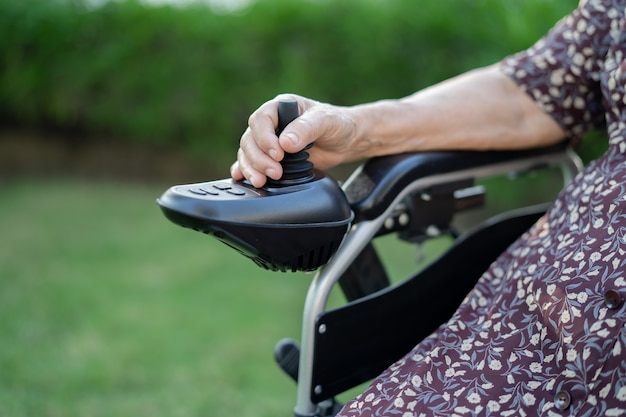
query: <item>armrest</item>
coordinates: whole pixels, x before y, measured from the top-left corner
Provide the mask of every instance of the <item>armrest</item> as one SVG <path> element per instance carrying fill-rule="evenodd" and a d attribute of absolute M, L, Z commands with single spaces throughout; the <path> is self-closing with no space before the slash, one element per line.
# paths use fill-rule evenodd
<path fill-rule="evenodd" d="M 449 151 L 409 153 L 373 158 L 361 165 L 346 182 L 343 188 L 352 209 L 359 220 L 372 219 L 382 214 L 395 200 L 401 192 L 446 182 L 469 178 L 479 178 L 514 171 L 523 171 L 553 165 L 563 165 L 570 177 L 583 168 L 580 160 L 565 143 L 548 147 L 518 151 Z M 432 178 L 425 182 L 425 178 Z"/>

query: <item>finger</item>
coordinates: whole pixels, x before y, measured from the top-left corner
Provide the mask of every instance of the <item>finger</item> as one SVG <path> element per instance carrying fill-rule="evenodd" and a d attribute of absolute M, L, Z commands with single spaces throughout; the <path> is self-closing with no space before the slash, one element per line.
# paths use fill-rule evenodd
<path fill-rule="evenodd" d="M 239 166 L 239 163 L 240 162 L 236 161 L 231 165 L 230 170 L 231 177 L 235 180 L 240 181 L 244 179 L 245 178 Z"/>
<path fill-rule="evenodd" d="M 280 177 L 282 170 L 280 164 L 273 156 L 274 152 L 267 152 L 258 144 L 263 141 L 255 136 L 249 127 L 244 134 L 240 142 L 240 154 L 243 156 L 238 158 L 244 167 L 249 167 L 269 177 L 276 179 L 276 176 Z M 274 134 L 273 141 L 277 142 L 277 139 Z"/>
<path fill-rule="evenodd" d="M 294 153 L 300 151 L 309 144 L 327 135 L 330 130 L 334 128 L 333 123 L 335 118 L 330 116 L 326 110 L 316 107 L 305 113 L 290 123 L 283 131 L 278 139 L 278 142 L 281 148 L 290 153 Z"/>
<path fill-rule="evenodd" d="M 238 159 L 231 168 L 231 174 L 235 180 L 241 180 L 245 179 L 256 188 L 262 187 L 265 183 L 267 179 L 265 175 L 250 167 L 250 166 L 247 162 L 246 158 L 241 149 L 238 152 Z"/>
<path fill-rule="evenodd" d="M 265 103 L 249 117 L 248 124 L 249 128 L 244 135 L 246 140 L 254 140 L 257 147 L 276 161 L 282 160 L 284 156 L 284 152 L 279 143 L 278 138 L 275 133 L 278 122 L 278 101 L 276 98 Z"/>

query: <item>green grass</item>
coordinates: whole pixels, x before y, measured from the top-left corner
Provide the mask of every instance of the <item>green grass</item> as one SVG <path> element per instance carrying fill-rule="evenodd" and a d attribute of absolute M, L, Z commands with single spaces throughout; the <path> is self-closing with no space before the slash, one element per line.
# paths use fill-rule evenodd
<path fill-rule="evenodd" d="M 160 213 L 154 199 L 166 188 L 71 180 L 25 180 L 0 183 L 0 416 L 34 416 L 189 417 L 200 416 L 291 416 L 295 400 L 295 385 L 275 367 L 272 357 L 273 346 L 281 337 L 299 338 L 302 304 L 311 276 L 266 272 L 217 241 L 169 223 Z M 406 256 L 394 251 L 399 259 Z"/>
<path fill-rule="evenodd" d="M 252 416 L 291 415 L 295 386 L 276 370 L 271 358 L 274 343 L 282 336 L 297 337 L 301 301 L 308 282 L 303 276 L 267 273 L 208 237 L 179 228 L 165 221 L 154 202 L 161 189 L 96 183 L 33 181 L 1 185 L 0 210 L 0 416 L 202 416 L 225 415 Z"/>

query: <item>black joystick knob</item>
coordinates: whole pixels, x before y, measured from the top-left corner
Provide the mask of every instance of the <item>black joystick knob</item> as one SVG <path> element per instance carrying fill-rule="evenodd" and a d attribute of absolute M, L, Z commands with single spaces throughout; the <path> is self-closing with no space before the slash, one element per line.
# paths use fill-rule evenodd
<path fill-rule="evenodd" d="M 313 145 L 309 145 L 300 151 L 295 153 L 286 153 L 281 163 L 283 170 L 283 174 L 279 180 L 268 179 L 268 185 L 273 186 L 285 186 L 301 184 L 308 182 L 314 178 L 313 165 L 308 159 L 309 155 L 307 151 Z M 285 127 L 299 116 L 299 111 L 297 101 L 292 99 L 284 99 L 279 101 L 278 110 L 278 126 L 276 132 L 277 136 L 281 134 Z"/>

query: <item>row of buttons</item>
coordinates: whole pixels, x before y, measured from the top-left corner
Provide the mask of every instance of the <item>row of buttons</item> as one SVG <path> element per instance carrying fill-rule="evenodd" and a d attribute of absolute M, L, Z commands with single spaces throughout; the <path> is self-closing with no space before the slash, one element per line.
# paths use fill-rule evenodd
<path fill-rule="evenodd" d="M 218 183 L 202 186 L 193 187 L 189 189 L 189 192 L 198 195 L 206 196 L 207 195 L 219 196 L 221 192 L 225 192 L 232 195 L 238 196 L 242 196 L 246 195 L 245 191 L 226 183 Z"/>
<path fill-rule="evenodd" d="M 615 290 L 609 290 L 604 293 L 604 303 L 607 308 L 611 310 L 615 310 L 621 307 L 624 301 L 619 292 Z M 560 390 L 555 394 L 554 402 L 556 409 L 563 411 L 569 408 L 572 402 L 572 398 L 569 392 L 565 390 Z"/>

